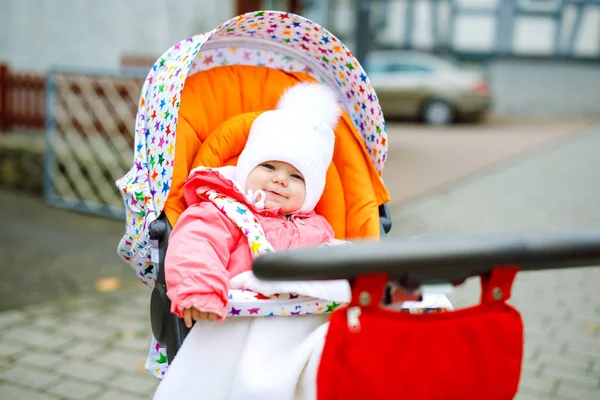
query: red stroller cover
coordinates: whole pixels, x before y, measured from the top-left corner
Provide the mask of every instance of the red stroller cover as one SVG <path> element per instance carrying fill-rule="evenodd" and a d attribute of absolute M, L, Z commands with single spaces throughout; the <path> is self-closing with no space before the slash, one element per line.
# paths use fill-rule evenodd
<path fill-rule="evenodd" d="M 505 302 L 510 298 L 511 286 L 518 269 L 514 267 L 495 268 L 490 275 L 481 277 L 482 289 L 481 304 L 456 311 L 437 313 L 411 314 L 384 309 L 380 306 L 383 290 L 389 279 L 385 274 L 358 277 L 354 283 L 352 300 L 349 306 L 335 311 L 332 316 L 319 368 L 317 383 L 318 400 L 349 399 L 385 399 L 398 396 L 417 399 L 504 400 L 513 398 L 517 392 L 521 371 L 523 340 L 523 325 L 519 312 Z"/>

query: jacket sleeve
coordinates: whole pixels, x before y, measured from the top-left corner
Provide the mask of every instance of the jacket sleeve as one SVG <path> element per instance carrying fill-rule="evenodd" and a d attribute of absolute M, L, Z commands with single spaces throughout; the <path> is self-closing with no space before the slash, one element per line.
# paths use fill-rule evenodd
<path fill-rule="evenodd" d="M 319 244 L 323 244 L 328 242 L 333 239 L 335 239 L 335 234 L 332 227 L 324 217 L 320 215 L 315 215 L 312 219 L 317 229 L 318 229 L 322 232 L 322 236 Z"/>
<path fill-rule="evenodd" d="M 219 315 L 221 320 L 226 317 L 226 304 L 228 299 L 229 279 L 229 274 L 226 268 L 229 262 L 230 256 L 239 240 L 241 233 L 237 227 L 220 211 L 211 202 L 201 202 L 188 207 L 181 215 L 170 236 L 165 262 L 165 276 L 167 287 L 167 294 L 172 303 L 170 311 L 181 318 L 183 310 L 192 306 L 201 311 L 213 312 Z"/>

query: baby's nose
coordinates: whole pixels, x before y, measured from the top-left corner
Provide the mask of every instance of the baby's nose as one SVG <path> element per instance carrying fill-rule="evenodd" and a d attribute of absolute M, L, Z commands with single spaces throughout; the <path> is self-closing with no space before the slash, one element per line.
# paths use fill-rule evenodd
<path fill-rule="evenodd" d="M 287 176 L 285 173 L 281 173 L 277 172 L 274 176 L 274 182 L 276 182 L 281 184 L 284 186 L 288 185 L 287 184 Z"/>

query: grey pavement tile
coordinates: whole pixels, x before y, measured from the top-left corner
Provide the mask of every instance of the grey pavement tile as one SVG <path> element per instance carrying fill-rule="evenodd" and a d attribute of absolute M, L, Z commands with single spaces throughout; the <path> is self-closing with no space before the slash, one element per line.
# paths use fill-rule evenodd
<path fill-rule="evenodd" d="M 88 294 L 83 294 L 67 299 L 63 302 L 68 305 L 67 311 L 69 311 L 69 314 L 76 312 L 84 311 L 89 310 L 95 310 L 101 307 L 103 303 L 104 298 L 103 294 L 97 293 L 92 293 Z"/>
<path fill-rule="evenodd" d="M 8 368 L 13 365 L 14 365 L 15 361 L 12 357 L 0 357 L 0 371 L 2 371 Z"/>
<path fill-rule="evenodd" d="M 126 394 L 118 391 L 114 391 L 110 390 L 111 391 L 106 391 L 102 393 L 99 397 L 90 397 L 90 400 L 135 400 L 146 399 L 149 397 L 146 395 L 142 395 Z"/>
<path fill-rule="evenodd" d="M 20 327 L 9 328 L 2 332 L 2 336 L 11 340 L 21 342 L 34 347 L 50 349 L 54 349 L 62 346 L 68 343 L 72 338 L 71 336 L 63 334 L 30 327 Z"/>
<path fill-rule="evenodd" d="M 91 357 L 99 364 L 115 367 L 121 370 L 133 372 L 138 371 L 143 368 L 146 356 L 143 352 L 134 352 L 118 349 L 120 350 L 108 350 L 106 351 L 102 350 Z"/>
<path fill-rule="evenodd" d="M 592 357 L 600 357 L 600 339 L 592 338 L 584 333 L 578 335 L 572 335 L 572 338 L 567 345 L 567 352 L 581 353 L 586 354 Z"/>
<path fill-rule="evenodd" d="M 85 321 L 94 322 L 98 321 L 99 314 L 96 309 L 81 309 L 68 314 L 67 319 L 73 321 L 81 321 L 79 322 Z"/>
<path fill-rule="evenodd" d="M 105 382 L 109 377 L 113 376 L 115 372 L 114 368 L 108 368 L 108 367 L 99 365 L 91 361 L 81 360 L 70 360 L 58 366 L 57 371 L 62 374 L 73 378 L 77 378 L 95 382 Z"/>
<path fill-rule="evenodd" d="M 29 318 L 33 318 L 43 316 L 48 316 L 57 317 L 57 315 L 61 310 L 57 303 L 51 302 L 52 303 L 33 305 L 35 306 L 29 306 L 23 310 L 28 316 Z"/>
<path fill-rule="evenodd" d="M 121 348 L 135 351 L 146 352 L 148 351 L 151 341 L 151 335 L 147 334 L 142 336 L 128 337 L 122 337 L 114 343 L 114 348 Z"/>
<path fill-rule="evenodd" d="M 15 310 L 5 311 L 0 314 L 0 331 L 7 327 L 11 326 L 17 323 L 25 321 L 27 318 L 26 314 L 21 311 Z"/>
<path fill-rule="evenodd" d="M 30 317 L 27 323 L 46 329 L 53 329 L 61 325 L 63 322 L 62 320 L 52 316 L 46 315 L 39 315 L 41 316 Z"/>
<path fill-rule="evenodd" d="M 576 400 L 598 400 L 600 397 L 600 391 L 599 387 L 593 388 L 577 385 L 573 385 L 562 381 L 559 384 L 556 395 L 560 398 Z"/>
<path fill-rule="evenodd" d="M 552 364 L 545 364 L 541 374 L 542 379 L 555 380 L 559 380 L 562 382 L 567 382 L 571 384 L 591 389 L 598 388 L 600 381 L 600 377 L 594 374 L 590 374 L 587 370 L 587 368 L 582 368 L 580 369 Z"/>
<path fill-rule="evenodd" d="M 568 356 L 563 354 L 553 354 L 546 352 L 541 352 L 536 359 L 537 363 L 542 366 L 547 365 L 552 366 L 552 368 L 572 368 L 577 370 L 581 370 L 591 372 L 591 367 L 592 363 L 590 362 L 589 358 L 576 355 L 575 356 L 571 355 Z"/>
<path fill-rule="evenodd" d="M 22 365 L 13 365 L 12 367 L 0 372 L 0 378 L 5 380 L 36 389 L 42 389 L 52 383 L 60 379 L 59 374 L 53 371 L 42 370 L 34 367 Z"/>
<path fill-rule="evenodd" d="M 101 320 L 95 325 L 84 322 L 72 321 L 61 324 L 57 329 L 57 332 L 63 333 L 82 340 L 98 342 L 105 342 L 116 338 L 118 334 L 117 330 L 102 326 Z"/>
<path fill-rule="evenodd" d="M 521 378 L 519 388 L 519 392 L 524 392 L 537 394 L 542 395 L 549 396 L 555 393 L 557 385 L 556 379 L 524 374 Z"/>
<path fill-rule="evenodd" d="M 57 385 L 50 387 L 47 391 L 63 398 L 76 400 L 81 399 L 85 399 L 98 394 L 102 393 L 102 387 L 99 385 L 86 382 L 70 380 L 71 379 L 62 379 Z"/>
<path fill-rule="evenodd" d="M 103 318 L 102 321 L 103 326 L 111 328 L 118 332 L 129 331 L 140 332 L 149 332 L 151 328 L 149 319 L 149 315 L 143 315 L 144 310 L 149 312 L 149 307 L 146 307 L 141 310 L 136 308 L 134 311 L 137 315 L 135 319 L 131 317 L 112 313 L 108 316 Z"/>
<path fill-rule="evenodd" d="M 21 343 L 10 340 L 0 335 L 0 357 L 5 357 L 12 356 L 23 351 L 27 348 L 26 344 Z"/>
<path fill-rule="evenodd" d="M 159 383 L 159 381 L 148 373 L 139 372 L 137 373 L 123 373 L 108 382 L 108 386 L 109 386 L 116 390 L 121 390 L 139 395 L 150 395 L 155 391 Z"/>
<path fill-rule="evenodd" d="M 7 383 L 0 383 L 0 399 L 5 400 L 56 400 L 56 397 L 47 393 L 42 393 L 29 389 Z"/>
<path fill-rule="evenodd" d="M 90 355 L 97 352 L 103 348 L 104 348 L 104 344 L 85 342 L 70 342 L 69 346 L 65 346 L 66 348 L 62 353 L 72 358 L 85 358 Z"/>
<path fill-rule="evenodd" d="M 16 361 L 19 363 L 45 368 L 55 366 L 64 361 L 64 357 L 60 356 L 59 354 L 42 350 L 32 349 L 23 354 L 18 357 Z"/>
<path fill-rule="evenodd" d="M 542 394 L 533 392 L 529 392 L 525 390 L 520 390 L 517 394 L 514 399 L 515 400 L 546 400 L 549 398 L 547 394 Z"/>

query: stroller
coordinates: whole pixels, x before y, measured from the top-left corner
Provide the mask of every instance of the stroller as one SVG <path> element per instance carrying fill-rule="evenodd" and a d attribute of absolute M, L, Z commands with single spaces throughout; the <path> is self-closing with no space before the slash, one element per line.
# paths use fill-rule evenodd
<path fill-rule="evenodd" d="M 392 228 L 387 203 L 390 199 L 381 177 L 387 154 L 385 122 L 376 95 L 358 61 L 336 37 L 313 22 L 291 13 L 260 11 L 238 16 L 208 32 L 180 42 L 163 54 L 153 66 L 142 89 L 135 129 L 135 155 L 133 168 L 117 182 L 126 206 L 126 232 L 119 244 L 119 256 L 134 268 L 141 281 L 152 288 L 151 309 L 153 340 L 146 368 L 159 378 L 163 376 L 188 332 L 181 320 L 171 313 L 165 285 L 164 264 L 169 234 L 186 206 L 181 188 L 190 171 L 197 166 L 212 167 L 235 165 L 254 117 L 274 107 L 284 89 L 298 82 L 320 82 L 335 90 L 344 112 L 336 130 L 336 144 L 333 161 L 327 173 L 327 186 L 315 211 L 328 219 L 338 239 L 357 240 L 383 237 Z M 268 279 L 349 279 L 352 283 L 352 300 L 348 306 L 333 303 L 311 308 L 312 299 L 264 295 L 231 290 L 228 308 L 232 317 L 303 314 L 333 312 L 317 381 L 319 398 L 381 398 L 387 393 L 381 369 L 398 374 L 398 367 L 389 367 L 412 352 L 412 367 L 419 368 L 418 356 L 409 346 L 445 331 L 482 335 L 483 339 L 477 346 L 487 346 L 494 351 L 480 354 L 497 358 L 494 379 L 480 379 L 483 383 L 473 391 L 478 395 L 504 378 L 507 388 L 485 398 L 511 399 L 518 385 L 522 346 L 522 325 L 518 313 L 506 304 L 517 262 L 530 260 L 510 250 L 522 242 L 507 241 L 503 247 L 490 238 L 480 247 L 475 237 L 466 242 L 453 240 L 431 241 L 423 238 L 401 242 L 386 240 L 343 248 L 325 248 L 286 252 L 259 257 L 254 266 L 256 275 Z M 443 312 L 451 308 L 446 301 L 417 303 L 400 313 L 378 308 L 389 296 L 388 283 L 391 279 L 411 289 L 427 283 L 458 282 L 473 275 L 482 275 L 482 309 L 475 312 Z M 583 243 L 584 256 L 568 264 L 585 265 L 600 258 L 596 235 L 567 241 L 567 247 Z M 403 340 L 404 345 L 383 353 L 372 347 L 381 331 L 388 342 L 399 331 L 414 333 Z M 432 346 L 437 358 L 457 359 L 446 347 Z M 549 260 L 532 259 L 533 268 L 544 268 Z M 498 329 L 490 338 L 486 336 L 493 327 Z M 331 386 L 343 382 L 344 390 Z M 552 249 L 556 241 L 544 242 Z M 492 343 L 500 334 L 501 344 Z M 238 128 L 231 130 L 231 119 Z M 424 324 L 434 329 L 423 330 Z"/>

